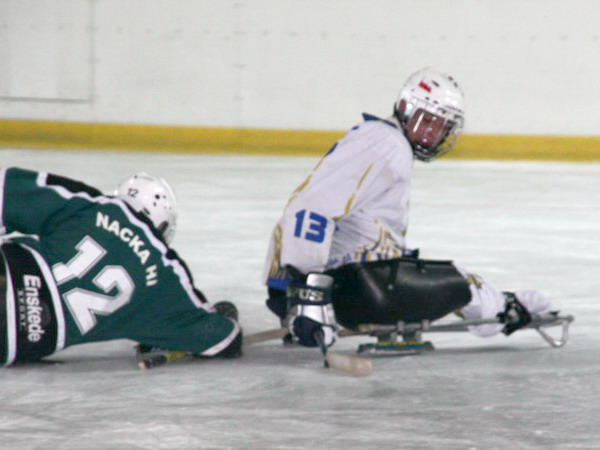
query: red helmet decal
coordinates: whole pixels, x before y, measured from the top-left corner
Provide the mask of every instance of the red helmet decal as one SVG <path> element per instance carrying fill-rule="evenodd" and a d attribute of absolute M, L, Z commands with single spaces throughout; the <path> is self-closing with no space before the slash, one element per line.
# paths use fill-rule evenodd
<path fill-rule="evenodd" d="M 419 84 L 419 88 L 420 87 L 428 92 L 431 92 L 431 87 L 423 81 L 422 80 Z"/>

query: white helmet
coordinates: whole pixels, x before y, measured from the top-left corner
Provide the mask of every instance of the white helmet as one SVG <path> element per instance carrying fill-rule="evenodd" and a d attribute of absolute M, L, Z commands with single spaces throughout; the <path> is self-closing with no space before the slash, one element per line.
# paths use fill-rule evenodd
<path fill-rule="evenodd" d="M 425 68 L 411 75 L 404 84 L 394 108 L 395 114 L 407 138 L 412 146 L 414 155 L 420 160 L 428 161 L 449 151 L 453 148 L 462 131 L 464 120 L 464 95 L 455 80 L 450 76 L 438 72 L 431 68 Z"/>
<path fill-rule="evenodd" d="M 151 176 L 143 172 L 141 172 L 130 177 L 120 183 L 115 193 L 117 197 L 127 202 L 135 211 L 140 212 L 149 218 L 154 225 L 163 235 L 166 242 L 171 243 L 175 232 L 177 216 L 175 194 L 171 187 L 164 179 Z"/>

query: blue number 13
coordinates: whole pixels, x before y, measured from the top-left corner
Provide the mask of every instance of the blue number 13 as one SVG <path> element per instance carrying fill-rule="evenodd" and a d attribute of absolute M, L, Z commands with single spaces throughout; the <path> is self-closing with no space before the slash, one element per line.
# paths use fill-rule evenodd
<path fill-rule="evenodd" d="M 306 210 L 302 210 L 295 214 L 296 220 L 296 224 L 294 234 L 297 237 L 303 237 L 308 240 L 319 243 L 324 241 L 327 222 L 326 218 L 316 213 L 312 212 L 308 215 L 307 230 L 302 236 L 302 234 L 304 227 L 304 221 L 306 214 Z"/>

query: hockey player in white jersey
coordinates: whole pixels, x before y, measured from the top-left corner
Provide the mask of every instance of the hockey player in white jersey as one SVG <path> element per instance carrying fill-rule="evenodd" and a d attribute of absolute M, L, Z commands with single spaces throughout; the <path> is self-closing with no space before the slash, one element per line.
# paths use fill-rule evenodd
<path fill-rule="evenodd" d="M 293 192 L 273 233 L 266 262 L 264 278 L 269 290 L 267 305 L 290 330 L 289 339 L 306 346 L 330 345 L 334 342 L 336 324 L 352 329 L 363 323 L 392 324 L 402 321 L 435 320 L 454 311 L 465 319 L 493 318 L 501 314 L 516 318 L 509 324 L 489 324 L 469 328 L 477 335 L 487 336 L 502 332 L 509 334 L 528 323 L 531 313 L 547 312 L 550 308 L 548 300 L 537 291 L 501 292 L 478 277 L 449 262 L 418 259 L 418 254 L 409 250 L 406 243 L 410 189 L 414 159 L 430 161 L 453 148 L 462 131 L 464 116 L 464 95 L 454 79 L 431 68 L 425 68 L 411 75 L 402 88 L 391 115 L 386 120 L 365 113 L 363 122 L 355 126 L 330 149 L 300 186 Z"/>

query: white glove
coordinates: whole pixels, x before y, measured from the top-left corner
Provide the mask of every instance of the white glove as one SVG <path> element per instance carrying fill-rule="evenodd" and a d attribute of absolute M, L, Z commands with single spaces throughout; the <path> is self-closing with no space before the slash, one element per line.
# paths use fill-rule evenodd
<path fill-rule="evenodd" d="M 315 273 L 307 275 L 306 284 L 293 283 L 287 288 L 287 296 L 291 306 L 286 319 L 286 324 L 290 332 L 296 339 L 298 343 L 304 346 L 313 347 L 324 345 L 331 346 L 335 341 L 335 324 L 333 312 L 331 295 L 333 283 L 333 278 L 327 275 Z"/>

